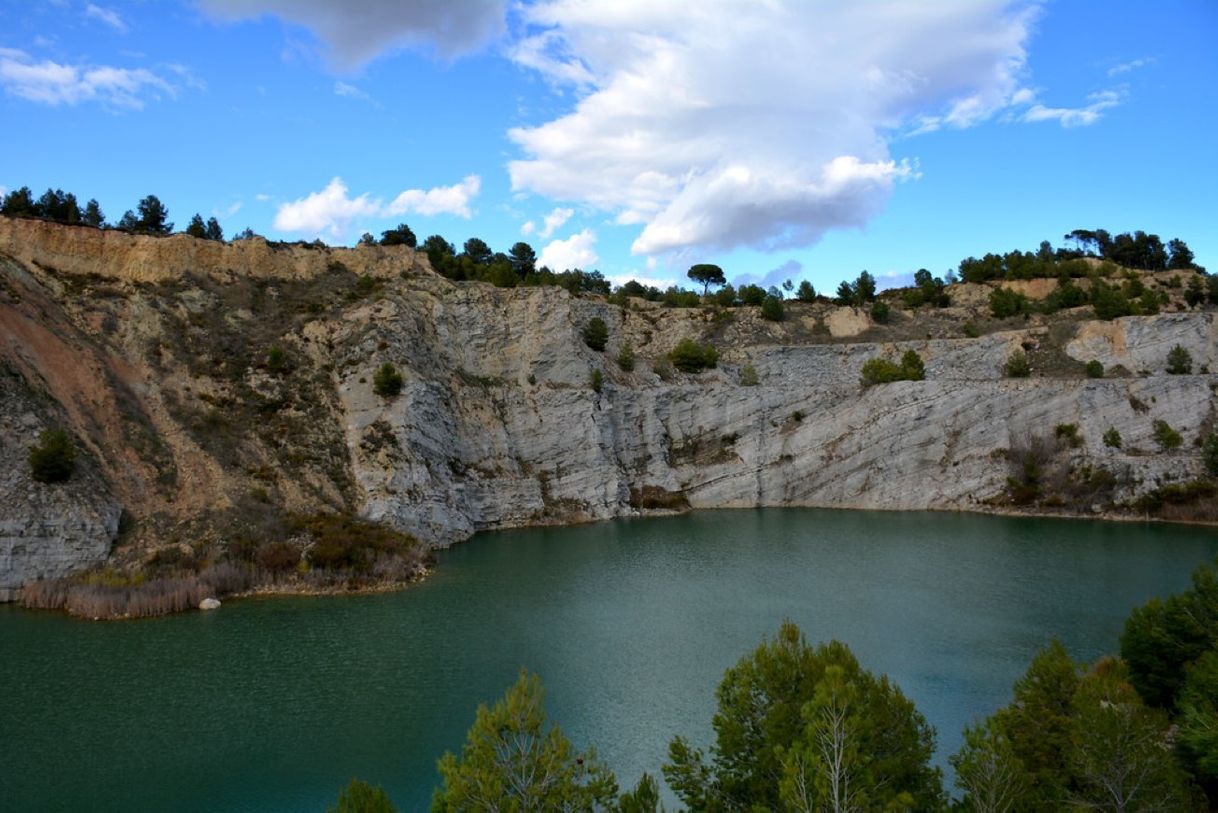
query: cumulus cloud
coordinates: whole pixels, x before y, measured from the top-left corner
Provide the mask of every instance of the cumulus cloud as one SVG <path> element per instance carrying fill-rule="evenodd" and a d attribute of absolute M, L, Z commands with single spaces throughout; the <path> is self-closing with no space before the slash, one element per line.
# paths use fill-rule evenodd
<path fill-rule="evenodd" d="M 574 215 L 574 209 L 558 207 L 553 210 L 543 218 L 543 223 L 539 231 L 534 221 L 528 221 L 520 227 L 522 234 L 526 236 L 536 233 L 541 239 L 548 239 Z"/>
<path fill-rule="evenodd" d="M 812 3 L 723 0 L 692 5 L 623 0 L 614 3 L 545 0 L 522 10 L 527 35 L 510 53 L 516 62 L 577 93 L 578 102 L 570 113 L 536 126 L 515 128 L 508 133 L 524 155 L 508 164 L 514 191 L 579 202 L 612 213 L 618 223 L 643 226 L 632 250 L 645 253 L 748 246 L 766 249 L 814 244 L 828 229 L 861 225 L 884 205 L 896 181 L 916 177 L 916 166 L 892 158 L 887 143 L 889 135 L 933 118 L 938 126 L 967 127 L 988 119 L 1009 106 L 1025 73 L 1026 43 L 1038 6 L 1010 0 L 974 0 L 913 4 L 899 0 Z"/>
<path fill-rule="evenodd" d="M 353 199 L 349 197 L 347 187 L 340 178 L 334 177 L 323 190 L 280 206 L 273 221 L 274 228 L 283 231 L 296 231 L 314 234 L 327 233 L 336 238 L 341 238 L 352 220 L 360 217 L 376 215 L 381 209 L 380 202 L 369 199 L 367 193 Z"/>
<path fill-rule="evenodd" d="M 36 62 L 27 52 L 0 48 L 0 83 L 8 94 L 31 101 L 53 106 L 77 104 L 94 101 L 117 108 L 142 109 L 147 100 L 158 100 L 164 96 L 176 97 L 177 88 L 167 80 L 145 69 L 128 69 L 109 66 L 86 66 L 62 64 L 47 60 Z"/>
<path fill-rule="evenodd" d="M 546 266 L 555 271 L 574 269 L 590 270 L 600 259 L 594 248 L 597 238 L 595 233 L 589 229 L 585 229 L 566 239 L 555 240 L 546 245 L 540 253 L 537 263 L 539 267 Z"/>
<path fill-rule="evenodd" d="M 747 273 L 736 276 L 732 280 L 732 284 L 737 287 L 749 284 L 756 284 L 767 289 L 773 286 L 781 286 L 786 280 L 798 281 L 804 272 L 802 263 L 794 259 L 789 259 L 777 267 L 759 275 Z"/>
<path fill-rule="evenodd" d="M 97 20 L 121 33 L 126 33 L 128 29 L 127 25 L 120 15 L 116 11 L 98 6 L 90 3 L 86 7 L 86 17 Z"/>
<path fill-rule="evenodd" d="M 1021 115 L 1020 120 L 1031 123 L 1047 121 L 1055 121 L 1068 128 L 1092 125 L 1099 120 L 1104 110 L 1117 106 L 1123 101 L 1123 94 L 1114 90 L 1105 90 L 1088 96 L 1089 105 L 1074 108 L 1048 107 L 1036 102 Z"/>
<path fill-rule="evenodd" d="M 505 31 L 505 0 L 411 0 L 407 2 L 400 0 L 200 0 L 204 10 L 221 19 L 238 20 L 273 15 L 289 23 L 306 27 L 327 44 L 332 61 L 342 69 L 354 69 L 384 51 L 393 48 L 429 46 L 442 56 L 450 58 L 474 51 Z"/>
<path fill-rule="evenodd" d="M 470 207 L 472 200 L 479 194 L 481 182 L 479 175 L 468 175 L 460 183 L 445 187 L 435 187 L 428 190 L 412 189 L 401 192 L 389 205 L 384 212 L 388 215 L 395 216 L 410 212 L 428 216 L 440 214 L 449 214 L 469 219 L 472 214 Z"/>
<path fill-rule="evenodd" d="M 480 190 L 480 178 L 476 175 L 469 175 L 462 182 L 448 187 L 438 187 L 427 190 L 413 189 L 403 191 L 388 205 L 366 193 L 354 198 L 350 197 L 348 188 L 341 178 L 335 176 L 324 189 L 299 199 L 282 204 L 278 207 L 273 223 L 274 228 L 281 231 L 300 232 L 317 235 L 325 234 L 338 239 L 344 238 L 353 220 L 372 217 L 380 218 L 399 216 L 408 212 L 424 215 L 449 214 L 469 218 L 471 214 L 469 206 Z M 269 196 L 257 195 L 256 200 L 269 200 Z"/>

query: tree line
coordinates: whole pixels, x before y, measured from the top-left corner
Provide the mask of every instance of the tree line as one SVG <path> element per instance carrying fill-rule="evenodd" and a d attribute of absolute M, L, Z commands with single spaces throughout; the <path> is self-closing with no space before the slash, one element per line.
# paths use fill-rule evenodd
<path fill-rule="evenodd" d="M 1149 271 L 1202 269 L 1195 266 L 1193 253 L 1182 239 L 1173 238 L 1165 245 L 1160 237 L 1140 230 L 1112 235 L 1106 230 L 1077 229 L 1066 234 L 1063 239 L 1073 243 L 1073 247 L 1054 248 L 1049 241 L 1042 241 L 1036 252 L 1015 250 L 1004 254 L 988 253 L 981 258 L 968 257 L 961 261 L 957 272 L 959 279 L 968 282 L 982 282 L 999 279 L 1013 280 L 1057 277 L 1063 275 L 1074 277 L 1086 276 L 1092 267 L 1084 258 L 1097 258 L 1126 268 Z"/>
<path fill-rule="evenodd" d="M 689 811 L 776 810 L 803 811 L 1027 811 L 1072 808 L 1120 811 L 1212 809 L 1218 798 L 1218 567 L 1203 565 L 1194 573 L 1191 588 L 1166 600 L 1154 599 L 1131 613 L 1120 639 L 1120 655 L 1079 664 L 1057 640 L 1038 653 L 1014 685 L 1011 703 L 964 729 L 964 745 L 950 757 L 958 798 L 949 798 L 941 770 L 932 764 L 936 732 L 894 681 L 865 670 L 846 645 L 836 641 L 812 646 L 791 621 L 727 671 L 717 689 L 712 744 L 701 749 L 680 735 L 672 739 L 659 773 Z M 647 773 L 626 792 L 592 748 L 580 751 L 545 716 L 540 678 L 523 670 L 515 684 L 494 705 L 479 707 L 460 754 L 447 753 L 438 761 L 439 781 L 432 802 L 433 811 L 484 810 L 656 811 L 660 808 L 659 781 Z M 355 780 L 342 792 L 337 811 L 394 810 L 385 791 Z"/>

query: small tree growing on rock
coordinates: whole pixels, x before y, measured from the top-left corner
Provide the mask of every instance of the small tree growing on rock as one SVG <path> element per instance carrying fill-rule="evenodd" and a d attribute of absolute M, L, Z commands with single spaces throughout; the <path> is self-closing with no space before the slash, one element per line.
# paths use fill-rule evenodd
<path fill-rule="evenodd" d="M 1186 374 L 1191 374 L 1192 370 L 1192 358 L 1190 353 L 1182 345 L 1176 344 L 1169 352 L 1167 356 L 1167 373 L 1175 375 Z"/>
<path fill-rule="evenodd" d="M 61 429 L 47 429 L 41 433 L 39 443 L 30 450 L 28 457 L 32 477 L 37 481 L 45 483 L 56 483 L 68 481 L 73 472 L 77 452 L 68 433 Z"/>
<path fill-rule="evenodd" d="M 382 397 L 390 398 L 399 395 L 403 387 L 403 377 L 392 363 L 386 362 L 376 371 L 373 377 L 373 392 Z"/>
<path fill-rule="evenodd" d="M 1182 444 L 1182 436 L 1167 421 L 1160 419 L 1156 419 L 1153 424 L 1153 430 L 1154 438 L 1162 451 L 1170 451 L 1179 448 Z"/>
<path fill-rule="evenodd" d="M 1009 378 L 1021 378 L 1028 377 L 1031 372 L 1031 367 L 1030 362 L 1026 354 L 1021 350 L 1015 350 L 1008 359 L 1003 368 L 1004 375 Z"/>
<path fill-rule="evenodd" d="M 593 317 L 584 327 L 582 333 L 583 340 L 588 347 L 596 351 L 600 352 L 605 349 L 608 339 L 608 329 L 604 320 L 599 317 Z"/>

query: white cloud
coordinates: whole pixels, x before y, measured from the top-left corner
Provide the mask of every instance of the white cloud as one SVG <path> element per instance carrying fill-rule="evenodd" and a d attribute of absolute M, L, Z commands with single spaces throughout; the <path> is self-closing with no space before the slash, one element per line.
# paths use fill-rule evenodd
<path fill-rule="evenodd" d="M 211 213 L 218 218 L 227 218 L 232 216 L 242 209 L 243 205 L 243 201 L 236 201 L 225 208 L 214 208 Z"/>
<path fill-rule="evenodd" d="M 306 27 L 327 44 L 334 62 L 342 69 L 355 68 L 390 48 L 429 46 L 442 56 L 450 58 L 476 50 L 505 31 L 505 0 L 411 0 L 407 2 L 400 0 L 201 0 L 202 7 L 214 16 L 232 20 L 257 18 L 266 15 L 274 15 L 289 23 Z"/>
<path fill-rule="evenodd" d="M 749 284 L 756 284 L 767 289 L 773 286 L 780 286 L 787 280 L 798 281 L 803 275 L 803 264 L 796 259 L 789 259 L 777 267 L 759 275 L 747 273 L 736 276 L 731 281 L 734 286 L 738 287 Z"/>
<path fill-rule="evenodd" d="M 537 263 L 538 267 L 545 266 L 556 272 L 574 269 L 590 270 L 600 260 L 594 248 L 597 238 L 590 229 L 585 229 L 564 240 L 555 240 L 546 245 L 540 253 Z"/>
<path fill-rule="evenodd" d="M 1089 126 L 1099 120 L 1104 110 L 1117 106 L 1123 101 L 1123 94 L 1112 89 L 1088 95 L 1089 104 L 1083 107 L 1073 108 L 1048 107 L 1038 103 L 1034 104 L 1020 117 L 1021 121 L 1032 123 L 1046 121 L 1056 121 L 1066 128 Z"/>
<path fill-rule="evenodd" d="M 468 175 L 460 183 L 445 187 L 435 187 L 428 190 L 412 189 L 401 192 L 385 209 L 385 215 L 396 216 L 410 212 L 428 216 L 440 214 L 449 214 L 468 219 L 472 216 L 470 204 L 479 193 L 481 181 L 479 175 Z"/>
<path fill-rule="evenodd" d="M 334 93 L 339 96 L 355 99 L 375 104 L 374 100 L 369 94 L 355 86 L 342 81 L 336 81 L 334 87 Z"/>
<path fill-rule="evenodd" d="M 82 66 L 61 64 L 47 60 L 36 62 L 26 53 L 12 49 L 0 49 L 0 83 L 8 94 L 34 102 L 56 106 L 63 104 L 72 105 L 93 101 L 119 108 L 142 109 L 147 99 L 159 100 L 162 95 L 175 97 L 178 89 L 163 78 L 145 69 L 127 69 L 108 66 Z"/>
<path fill-rule="evenodd" d="M 86 15 L 88 18 L 95 19 L 121 33 L 126 33 L 128 29 L 127 25 L 120 15 L 116 11 L 98 6 L 90 3 L 86 7 Z"/>
<path fill-rule="evenodd" d="M 1154 57 L 1143 57 L 1126 62 L 1118 64 L 1108 69 L 1106 74 L 1111 77 L 1125 74 L 1142 67 L 1152 64 L 1156 61 Z"/>
<path fill-rule="evenodd" d="M 424 215 L 451 214 L 467 218 L 471 216 L 469 205 L 480 189 L 480 177 L 471 174 L 457 184 L 447 187 L 437 187 L 426 191 L 417 189 L 403 191 L 388 205 L 366 193 L 354 198 L 350 198 L 348 188 L 341 178 L 335 176 L 324 189 L 302 198 L 279 205 L 273 224 L 276 230 L 300 232 L 316 235 L 325 234 L 338 239 L 344 237 L 352 221 L 364 217 L 382 218 L 399 216 L 408 212 Z M 267 195 L 255 195 L 258 201 L 271 200 Z"/>
<path fill-rule="evenodd" d="M 524 156 L 508 164 L 514 190 L 587 205 L 612 213 L 618 223 L 644 226 L 632 250 L 643 253 L 750 246 L 766 249 L 813 244 L 829 229 L 861 225 L 884 205 L 896 181 L 917 176 L 915 166 L 893 159 L 888 150 L 888 135 L 933 118 L 937 126 L 970 127 L 1005 109 L 1020 89 L 1031 25 L 1039 6 L 1017 0 L 964 0 L 919 4 L 899 0 L 804 2 L 725 0 L 695 4 L 658 3 L 648 0 L 590 3 L 579 0 L 544 0 L 521 11 L 529 34 L 509 53 L 518 63 L 579 94 L 574 110 L 547 123 L 509 131 Z"/>
<path fill-rule="evenodd" d="M 641 275 L 637 273 L 628 272 L 626 273 L 606 276 L 606 279 L 614 286 L 620 286 L 632 280 L 646 286 L 649 286 L 664 290 L 669 287 L 677 284 L 677 279 L 670 277 L 660 277 Z"/>
<path fill-rule="evenodd" d="M 574 209 L 557 207 L 544 217 L 542 226 L 539 230 L 533 221 L 528 221 L 522 225 L 521 231 L 523 235 L 527 236 L 536 232 L 541 239 L 548 239 L 574 215 Z"/>
<path fill-rule="evenodd" d="M 353 199 L 347 196 L 347 186 L 336 176 L 322 191 L 313 193 L 304 198 L 280 205 L 273 222 L 274 229 L 285 231 L 296 231 L 314 234 L 326 233 L 337 238 L 343 237 L 351 221 L 359 217 L 376 215 L 381 209 L 379 201 L 369 200 L 367 193 Z"/>
<path fill-rule="evenodd" d="M 272 200 L 272 196 L 268 194 L 263 193 L 259 193 L 254 196 L 256 201 L 261 202 L 267 202 Z"/>

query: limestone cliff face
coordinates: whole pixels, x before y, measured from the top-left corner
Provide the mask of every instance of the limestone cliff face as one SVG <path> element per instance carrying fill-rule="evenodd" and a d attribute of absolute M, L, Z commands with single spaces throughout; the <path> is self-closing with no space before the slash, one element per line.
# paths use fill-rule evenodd
<path fill-rule="evenodd" d="M 0 397 L 4 398 L 0 524 L 0 591 L 165 543 L 232 540 L 273 511 L 339 510 L 384 521 L 438 546 L 453 543 L 480 529 L 630 515 L 668 504 L 713 507 L 792 505 L 897 509 L 987 509 L 1013 473 L 1010 450 L 1052 440 L 1057 424 L 1076 424 L 1083 443 L 1058 452 L 1064 463 L 1115 474 L 1109 501 L 1129 499 L 1162 483 L 1198 476 L 1202 461 L 1193 440 L 1214 428 L 1218 377 L 1201 369 L 1218 369 L 1218 330 L 1212 310 L 1091 323 L 1079 312 L 1049 325 L 1035 320 L 973 339 L 957 338 L 968 307 L 948 309 L 938 322 L 895 308 L 891 326 L 874 326 L 862 310 L 792 303 L 784 323 L 764 322 L 752 307 L 719 313 L 634 302 L 627 309 L 553 288 L 508 289 L 444 280 L 429 271 L 425 259 L 406 248 L 325 249 L 252 240 L 223 245 L 183 237 L 153 238 L 0 218 Z M 23 458 L 41 426 L 67 425 L 85 450 L 80 475 L 61 488 L 30 483 Z M 896 357 L 911 348 L 926 360 L 926 381 L 862 387 L 859 368 L 872 356 Z M 674 374 L 656 362 L 685 337 L 714 342 L 722 354 L 718 368 L 698 375 Z M 393 362 L 405 378 L 402 394 L 389 400 L 372 393 L 373 372 L 383 362 Z M 611 339 L 604 354 L 585 347 L 580 330 L 595 315 L 607 321 Z M 1020 347 L 1034 358 L 1033 378 L 1004 379 L 1002 365 Z M 1194 357 L 1194 375 L 1165 375 L 1166 353 L 1179 343 Z M 1162 453 L 1151 436 L 1157 418 L 1185 435 L 1181 449 Z M 138 528 L 122 548 L 111 550 L 123 507 Z M 1082 377 L 1080 364 L 1095 358 L 1120 375 L 1096 380 Z M 634 371 L 622 371 L 613 360 L 627 342 L 638 356 Z M 1124 438 L 1119 449 L 1100 440 L 1111 427 Z M 741 383 L 745 364 L 757 371 L 757 385 Z M 594 368 L 605 377 L 599 394 L 589 384 Z"/>

